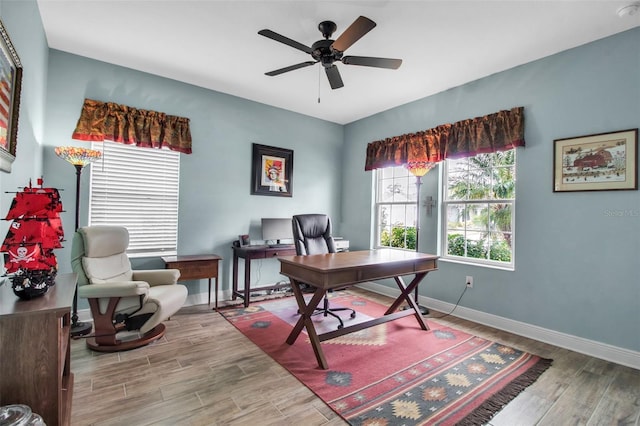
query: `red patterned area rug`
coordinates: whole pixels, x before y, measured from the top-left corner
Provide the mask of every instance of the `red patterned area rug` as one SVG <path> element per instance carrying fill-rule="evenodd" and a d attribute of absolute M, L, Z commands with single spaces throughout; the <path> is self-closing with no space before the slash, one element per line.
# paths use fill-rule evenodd
<path fill-rule="evenodd" d="M 429 331 L 422 331 L 413 315 L 321 343 L 329 366 L 328 370 L 319 369 L 307 335 L 303 332 L 292 346 L 284 342 L 298 317 L 295 299 L 289 298 L 255 303 L 247 308 L 221 310 L 222 314 L 247 337 L 300 380 L 351 425 L 477 425 L 486 423 L 505 405 L 539 377 L 552 364 L 549 360 L 439 324 L 428 318 Z M 382 315 L 387 308 L 364 297 L 346 292 L 332 293 L 331 307 L 352 307 L 358 312 L 355 319 L 351 319 L 348 312 L 343 312 L 345 326 Z M 313 317 L 319 334 L 337 328 L 337 319 L 318 315 Z"/>

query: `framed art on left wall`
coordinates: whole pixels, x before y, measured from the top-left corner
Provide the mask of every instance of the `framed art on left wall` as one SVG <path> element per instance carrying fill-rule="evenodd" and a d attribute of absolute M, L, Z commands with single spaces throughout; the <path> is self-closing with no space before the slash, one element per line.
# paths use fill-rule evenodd
<path fill-rule="evenodd" d="M 22 79 L 22 66 L 18 55 L 3 24 L 0 20 L 0 170 L 7 172 L 11 172 L 11 167 L 16 155 L 18 125 L 20 98 Z"/>

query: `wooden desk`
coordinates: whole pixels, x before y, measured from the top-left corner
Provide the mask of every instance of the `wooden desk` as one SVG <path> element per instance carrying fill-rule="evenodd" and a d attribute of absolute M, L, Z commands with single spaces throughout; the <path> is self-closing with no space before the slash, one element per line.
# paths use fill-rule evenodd
<path fill-rule="evenodd" d="M 28 300 L 21 300 L 13 292 L 10 281 L 0 287 L 0 357 L 2 369 L 0 376 L 0 406 L 15 404 L 25 404 L 42 417 L 46 424 L 52 426 L 70 424 L 73 387 L 73 375 L 70 370 L 70 350 L 71 308 L 76 287 L 76 274 L 58 274 L 53 285 L 43 296 Z"/>
<path fill-rule="evenodd" d="M 323 369 L 329 368 L 320 344 L 320 342 L 410 315 L 414 315 L 422 330 L 429 330 L 422 316 L 418 306 L 410 294 L 429 272 L 437 269 L 438 256 L 407 251 L 387 249 L 359 251 L 302 256 L 280 257 L 282 275 L 289 276 L 301 315 L 286 341 L 290 345 L 295 342 L 304 327 L 306 329 L 319 366 Z M 381 317 L 318 335 L 315 329 L 311 316 L 327 291 L 331 289 L 347 287 L 359 283 L 386 278 L 393 278 L 402 292 Z M 301 282 L 317 288 L 307 305 L 300 286 Z M 405 285 L 402 276 L 411 274 L 415 276 L 409 285 Z M 396 311 L 405 300 L 412 309 Z"/>
<path fill-rule="evenodd" d="M 211 305 L 211 290 L 212 278 L 215 278 L 215 300 L 214 309 L 218 310 L 218 289 L 219 285 L 218 270 L 218 263 L 223 258 L 214 254 L 207 254 L 203 255 L 190 255 L 168 256 L 162 257 L 166 269 L 176 269 L 180 270 L 180 276 L 179 281 L 183 281 L 201 279 L 208 279 L 208 304 Z"/>
<path fill-rule="evenodd" d="M 233 259 L 232 300 L 236 300 L 238 296 L 244 299 L 244 307 L 248 307 L 250 300 L 250 294 L 251 290 L 255 291 L 264 290 L 270 290 L 282 288 L 289 285 L 280 285 L 266 286 L 250 289 L 251 277 L 251 261 L 255 259 L 260 259 L 275 258 L 281 256 L 290 256 L 296 254 L 295 245 L 289 245 L 278 247 L 270 247 L 265 245 L 259 246 L 241 246 L 232 245 L 233 253 Z M 238 291 L 238 258 L 244 259 L 244 287 L 242 291 Z"/>

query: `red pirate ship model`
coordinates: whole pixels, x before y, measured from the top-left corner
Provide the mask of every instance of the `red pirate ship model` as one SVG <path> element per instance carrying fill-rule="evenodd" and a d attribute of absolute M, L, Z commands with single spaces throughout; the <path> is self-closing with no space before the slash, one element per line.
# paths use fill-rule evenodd
<path fill-rule="evenodd" d="M 64 234 L 59 214 L 62 210 L 59 192 L 56 188 L 44 188 L 41 177 L 38 181 L 39 188 L 31 187 L 31 182 L 21 192 L 17 192 L 5 220 L 12 220 L 11 224 L 0 250 L 8 254 L 5 258 L 5 266 L 15 294 L 24 299 L 30 299 L 45 294 L 50 286 L 54 285 L 57 272 L 57 260 L 52 249 L 61 248 Z"/>

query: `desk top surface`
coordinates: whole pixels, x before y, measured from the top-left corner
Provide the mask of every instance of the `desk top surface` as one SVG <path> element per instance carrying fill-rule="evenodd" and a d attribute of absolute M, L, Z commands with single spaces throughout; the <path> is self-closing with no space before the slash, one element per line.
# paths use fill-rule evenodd
<path fill-rule="evenodd" d="M 278 258 L 281 263 L 299 266 L 303 268 L 323 272 L 383 265 L 402 264 L 412 264 L 417 262 L 438 260 L 439 256 L 409 251 L 390 249 L 378 249 L 374 250 L 368 250 L 301 256 L 284 256 Z"/>

